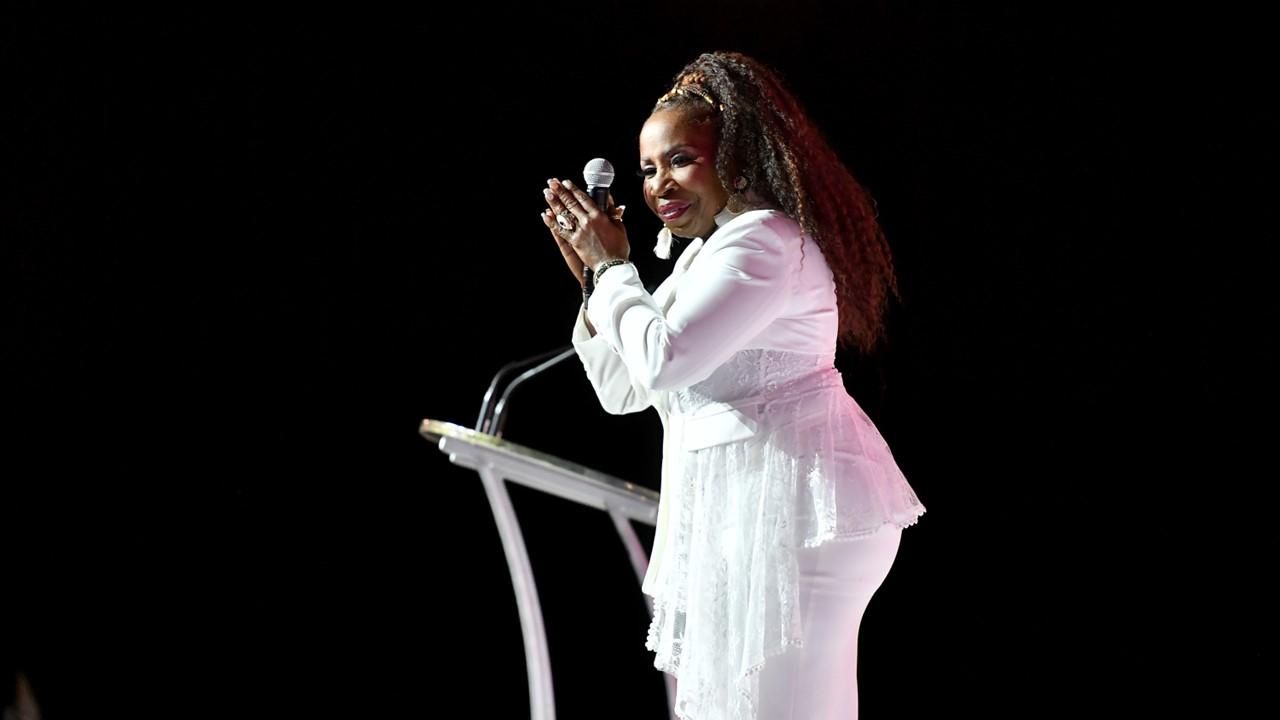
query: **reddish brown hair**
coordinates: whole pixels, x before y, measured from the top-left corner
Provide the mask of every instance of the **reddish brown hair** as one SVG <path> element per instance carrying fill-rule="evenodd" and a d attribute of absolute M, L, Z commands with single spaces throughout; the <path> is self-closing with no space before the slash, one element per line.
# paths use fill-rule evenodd
<path fill-rule="evenodd" d="M 804 232 L 815 239 L 834 275 L 839 319 L 838 343 L 869 355 L 884 338 L 884 320 L 890 294 L 901 300 L 889 247 L 879 225 L 874 200 L 848 170 L 776 72 L 740 52 L 704 53 L 677 74 L 673 87 L 692 85 L 710 97 L 711 102 L 699 92 L 668 93 L 654 106 L 653 111 L 680 109 L 696 122 L 718 123 L 717 173 L 726 188 L 732 190 L 731 172 L 746 177 L 753 191 L 797 221 Z"/>

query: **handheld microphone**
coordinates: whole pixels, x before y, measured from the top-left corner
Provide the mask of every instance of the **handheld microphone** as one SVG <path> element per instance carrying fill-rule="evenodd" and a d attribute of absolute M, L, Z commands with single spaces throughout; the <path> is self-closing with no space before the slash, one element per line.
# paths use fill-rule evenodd
<path fill-rule="evenodd" d="M 614 169 L 610 162 L 602 158 L 595 158 L 587 163 L 583 171 L 583 177 L 587 186 L 587 192 L 600 211 L 607 212 L 609 190 L 615 174 Z"/>

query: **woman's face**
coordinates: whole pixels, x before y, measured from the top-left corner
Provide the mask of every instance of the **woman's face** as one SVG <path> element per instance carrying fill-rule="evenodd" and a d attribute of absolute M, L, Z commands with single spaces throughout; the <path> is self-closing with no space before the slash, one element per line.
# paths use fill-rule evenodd
<path fill-rule="evenodd" d="M 715 229 L 714 217 L 725 207 L 729 194 L 715 172 L 716 130 L 712 123 L 690 124 L 680 111 L 658 111 L 644 123 L 639 139 L 640 171 L 644 177 L 643 188 L 645 202 L 671 232 L 681 237 L 708 237 Z"/>

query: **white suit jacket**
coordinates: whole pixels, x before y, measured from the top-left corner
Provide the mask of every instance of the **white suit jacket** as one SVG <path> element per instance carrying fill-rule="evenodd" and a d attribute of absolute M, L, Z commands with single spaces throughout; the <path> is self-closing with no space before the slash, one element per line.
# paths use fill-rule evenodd
<path fill-rule="evenodd" d="M 708 240 L 694 238 L 679 256 L 671 273 L 650 296 L 632 262 L 611 267 L 601 278 L 575 325 L 571 339 L 604 410 L 612 414 L 634 413 L 654 406 L 664 426 L 663 484 L 651 561 L 644 591 L 652 595 L 650 584 L 662 556 L 669 506 L 666 480 L 674 453 L 750 437 L 758 431 L 756 419 L 729 404 L 715 403 L 686 418 L 672 412 L 669 393 L 703 381 L 737 352 L 752 347 L 834 356 L 838 323 L 834 278 L 816 243 L 801 230 L 797 222 L 777 209 L 765 208 L 735 214 L 725 210 L 715 217 L 717 228 Z M 584 313 L 598 333 L 593 338 L 583 319 Z"/>

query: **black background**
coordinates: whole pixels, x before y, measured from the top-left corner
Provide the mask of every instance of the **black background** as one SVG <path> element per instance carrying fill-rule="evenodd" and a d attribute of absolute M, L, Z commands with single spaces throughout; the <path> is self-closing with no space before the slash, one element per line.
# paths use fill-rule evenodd
<path fill-rule="evenodd" d="M 634 173 L 636 137 L 653 101 L 700 51 L 742 50 L 777 68 L 878 203 L 905 296 L 889 315 L 890 344 L 874 358 L 838 355 L 850 391 L 878 424 L 929 513 L 905 534 L 896 566 L 863 620 L 860 672 L 863 717 L 934 717 L 968 709 L 991 718 L 1085 710 L 1205 707 L 1229 716 L 1260 701 L 1262 668 L 1275 662 L 1263 534 L 1270 467 L 1246 458 L 1272 441 L 1269 396 L 1275 314 L 1264 251 L 1270 242 L 1272 149 L 1261 22 L 1221 11 L 1199 16 L 1043 4 L 654 2 L 526 8 L 339 9 L 191 6 L 151 14 L 15 7 L 7 12 L 3 55 L 9 74 L 4 256 L 11 453 L 3 484 L 4 603 L 0 649 L 6 668 L 28 674 L 49 718 L 80 702 L 181 716 L 295 717 L 528 715 L 518 618 L 498 537 L 479 482 L 416 433 L 423 417 L 472 426 L 490 376 L 505 362 L 567 345 L 580 295 L 536 214 L 547 177 L 574 178 L 592 156 L 613 160 L 639 274 L 652 289 L 670 270 L 650 249 L 660 224 L 645 212 Z M 662 717 L 662 683 L 643 644 L 648 615 L 607 516 L 512 487 L 543 599 L 560 717 Z M 606 416 L 574 358 L 519 391 L 504 436 L 657 489 L 662 429 L 652 413 Z"/>

